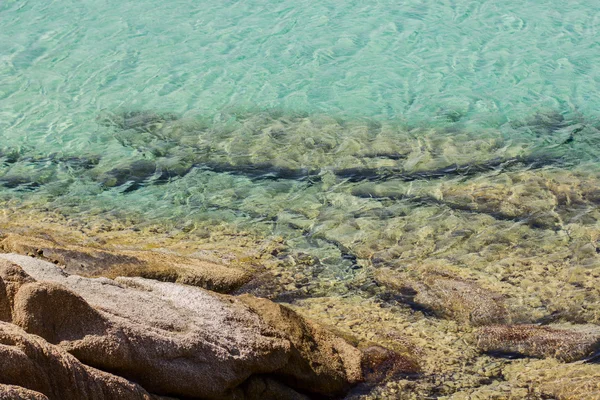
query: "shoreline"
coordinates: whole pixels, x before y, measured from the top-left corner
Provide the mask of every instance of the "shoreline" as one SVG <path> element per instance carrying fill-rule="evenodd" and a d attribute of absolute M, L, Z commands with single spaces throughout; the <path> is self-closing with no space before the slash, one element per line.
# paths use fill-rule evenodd
<path fill-rule="evenodd" d="M 581 374 L 592 383 L 599 373 L 600 365 L 556 361 L 553 356 L 511 359 L 481 352 L 474 337 L 484 326 L 501 322 L 523 326 L 533 323 L 541 323 L 553 329 L 570 331 L 581 326 L 599 326 L 593 306 L 598 303 L 591 299 L 579 304 L 589 310 L 583 314 L 572 309 L 580 292 L 590 294 L 600 277 L 594 264 L 589 263 L 598 256 L 587 252 L 583 239 L 596 229 L 569 226 L 570 236 L 552 229 L 531 227 L 524 223 L 507 231 L 520 234 L 545 233 L 541 237 L 553 244 L 535 241 L 521 251 L 506 244 L 511 257 L 509 262 L 501 261 L 506 255 L 501 249 L 495 249 L 497 260 L 491 259 L 490 247 L 482 249 L 469 268 L 448 264 L 449 258 L 432 255 L 399 269 L 373 257 L 349 280 L 322 282 L 313 274 L 319 260 L 296 253 L 289 253 L 285 241 L 222 232 L 218 237 L 194 237 L 192 233 L 161 233 L 154 229 L 139 231 L 124 228 L 91 230 L 56 217 L 5 213 L 0 225 L 1 249 L 42 258 L 67 267 L 68 272 L 80 274 L 91 269 L 81 263 L 93 261 L 113 266 L 91 275 L 114 277 L 122 274 L 206 286 L 206 275 L 218 275 L 219 267 L 242 273 L 228 276 L 230 286 L 222 285 L 220 290 L 236 294 L 251 293 L 281 302 L 359 347 L 381 346 L 401 355 L 409 364 L 418 366 L 419 373 L 380 377 L 380 383 L 365 394 L 350 394 L 349 398 L 364 399 L 389 396 L 410 399 L 437 393 L 456 398 L 484 393 L 491 398 L 509 398 L 510 393 L 544 393 L 567 399 L 572 398 L 565 388 L 576 382 L 581 385 Z M 185 266 L 184 272 L 151 273 L 157 263 Z M 572 266 L 564 264 L 568 275 L 561 271 L 557 256 L 567 257 L 580 251 Z M 527 290 L 528 282 L 546 282 L 547 290 L 538 291 Z M 503 278 L 498 273 L 508 274 L 512 270 L 521 277 L 518 282 Z M 563 289 L 574 288 L 558 297 L 553 290 L 559 282 Z M 549 371 L 562 377 L 561 385 L 547 378 Z M 578 392 L 579 398 L 594 398 L 592 394 Z M 494 223 L 509 227 L 512 222 L 500 220 Z M 534 177 L 544 176 L 548 171 L 533 172 Z M 484 260 L 494 269 L 479 267 Z M 527 265 L 532 278 L 523 277 Z M 474 219 L 489 223 L 488 216 Z M 500 340 L 500 349 L 509 342 Z M 454 290 L 465 295 L 454 295 Z"/>

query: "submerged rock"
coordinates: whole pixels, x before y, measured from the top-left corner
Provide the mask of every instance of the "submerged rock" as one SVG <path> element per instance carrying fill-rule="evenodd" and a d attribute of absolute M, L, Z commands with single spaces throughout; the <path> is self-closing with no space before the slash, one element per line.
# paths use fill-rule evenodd
<path fill-rule="evenodd" d="M 506 321 L 509 316 L 503 302 L 503 297 L 499 294 L 484 288 L 475 283 L 441 274 L 424 271 L 417 280 L 399 275 L 388 269 L 380 269 L 376 274 L 376 280 L 391 289 L 398 291 L 401 298 L 408 302 L 419 306 L 440 316 L 476 326 L 487 325 Z"/>
<path fill-rule="evenodd" d="M 565 362 L 570 362 L 583 359 L 592 355 L 600 349 L 600 328 L 596 326 L 569 326 L 568 330 L 563 327 L 528 325 L 493 325 L 480 328 L 476 333 L 477 346 L 482 351 L 492 353 L 516 354 L 539 358 L 553 357 Z"/>
<path fill-rule="evenodd" d="M 380 346 L 374 345 L 363 349 L 363 362 L 362 366 L 366 381 L 372 383 L 377 383 L 401 376 L 412 375 L 418 374 L 421 370 L 417 363 L 409 358 L 391 350 Z"/>
<path fill-rule="evenodd" d="M 19 255 L 0 255 L 17 263 L 38 282 L 25 283 L 18 289 L 14 302 L 13 322 L 68 351 L 84 363 L 135 381 L 151 392 L 166 395 L 214 399 L 243 396 L 247 380 L 258 375 L 269 377 L 284 386 L 313 395 L 341 395 L 361 379 L 361 352 L 342 340 L 304 319 L 291 310 L 268 301 L 248 296 L 238 298 L 212 293 L 199 288 L 138 278 L 92 279 L 66 274 L 53 264 Z"/>
<path fill-rule="evenodd" d="M 529 388 L 529 394 L 535 393 L 537 398 L 563 400 L 596 400 L 600 398 L 600 364 L 582 363 L 578 362 L 566 364 L 555 359 L 551 358 L 542 360 L 516 360 L 508 365 L 503 371 L 504 378 L 516 386 Z"/>

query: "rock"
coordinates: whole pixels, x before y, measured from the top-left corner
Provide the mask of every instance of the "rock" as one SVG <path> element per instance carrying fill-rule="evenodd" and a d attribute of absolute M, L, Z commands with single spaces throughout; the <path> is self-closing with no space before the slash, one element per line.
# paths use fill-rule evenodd
<path fill-rule="evenodd" d="M 0 259 L 0 321 L 8 322 L 12 321 L 12 313 L 14 298 L 17 291 L 24 283 L 34 282 L 34 280 L 25 273 L 19 266 L 4 259 Z"/>
<path fill-rule="evenodd" d="M 308 400 L 311 398 L 299 393 L 273 379 L 265 377 L 255 377 L 248 380 L 244 385 L 245 400 Z"/>
<path fill-rule="evenodd" d="M 13 321 L 32 333 L 40 336 L 68 351 L 85 364 L 131 379 L 153 393 L 175 396 L 213 399 L 242 396 L 247 379 L 260 375 L 279 381 L 281 385 L 316 395 L 340 395 L 361 379 L 361 353 L 342 340 L 300 317 L 291 310 L 268 301 L 245 296 L 241 299 L 214 293 L 198 288 L 140 278 L 94 279 L 65 274 L 61 269 L 50 263 L 24 256 L 4 254 L 0 257 L 17 263 L 38 282 L 24 284 L 18 291 L 14 301 Z"/>
<path fill-rule="evenodd" d="M 20 398 L 61 400 L 104 399 L 108 400 L 117 399 L 138 399 L 142 400 L 159 399 L 147 392 L 139 386 L 124 379 L 89 367 L 80 363 L 77 359 L 58 347 L 51 345 L 38 336 L 28 334 L 21 329 L 11 324 L 0 322 L 0 383 L 4 384 L 0 389 L 0 398 L 12 398 L 3 396 L 13 395 L 18 396 L 22 395 L 30 397 L 11 397 Z"/>
<path fill-rule="evenodd" d="M 393 378 L 404 375 L 414 375 L 420 372 L 420 367 L 414 361 L 391 350 L 380 346 L 374 345 L 363 349 L 363 360 L 362 367 L 364 376 L 366 382 L 374 384 Z"/>
<path fill-rule="evenodd" d="M 592 355 L 600 349 L 600 328 L 596 326 L 569 326 L 565 329 L 561 326 L 513 325 L 493 325 L 478 329 L 476 333 L 477 347 L 484 352 L 516 354 L 539 358 L 553 357 L 565 362 L 570 362 L 583 359 Z"/>
<path fill-rule="evenodd" d="M 513 383 L 514 387 L 528 387 L 530 392 L 537 394 L 534 398 L 564 400 L 595 400 L 600 399 L 600 364 L 594 363 L 582 363 L 578 362 L 566 364 L 552 358 L 541 360 L 516 360 L 507 365 L 503 370 L 503 375 L 506 380 Z"/>
<path fill-rule="evenodd" d="M 87 335 L 102 335 L 109 327 L 108 322 L 82 298 L 63 286 L 52 282 L 36 282 L 23 285 L 18 291 L 14 301 L 13 323 L 25 329 L 28 333 L 32 333 L 42 337 L 53 345 L 65 340 L 74 340 L 83 338 Z M 48 308 L 50 306 L 55 307 L 54 311 Z M 58 320 L 61 326 L 57 326 Z"/>
<path fill-rule="evenodd" d="M 48 397 L 38 392 L 32 391 L 18 386 L 10 385 L 6 385 L 0 384 L 0 400 L 48 400 Z"/>
<path fill-rule="evenodd" d="M 10 322 L 12 319 L 11 305 L 8 296 L 5 283 L 0 276 L 0 321 Z"/>
<path fill-rule="evenodd" d="M 283 380 L 294 387 L 307 391 L 325 394 L 330 393 L 343 393 L 349 390 L 352 384 L 362 380 L 360 352 L 345 341 L 303 318 L 294 311 L 290 309 L 267 300 L 248 295 L 243 295 L 238 298 L 245 303 L 267 323 L 277 331 L 284 332 L 285 338 L 292 344 L 292 351 L 288 362 L 277 374 L 284 376 Z"/>
<path fill-rule="evenodd" d="M 232 268 L 212 262 L 148 251 L 110 251 L 75 245 L 63 245 L 50 237 L 46 239 L 9 234 L 0 243 L 0 248 L 7 252 L 36 256 L 63 266 L 66 272 L 86 276 L 138 276 L 165 281 L 182 283 L 201 287 L 218 292 L 227 293 L 233 291 L 247 282 L 250 278 L 248 273 L 240 269 Z"/>
<path fill-rule="evenodd" d="M 421 307 L 432 311 L 437 315 L 475 326 L 506 322 L 508 315 L 501 295 L 490 290 L 484 288 L 475 283 L 439 273 L 425 271 L 421 273 L 418 281 L 410 278 L 402 279 L 399 275 L 388 269 L 381 269 L 376 272 L 376 280 L 388 288 L 398 291 L 402 298 Z"/>
<path fill-rule="evenodd" d="M 23 284 L 34 282 L 36 281 L 28 275 L 16 264 L 5 259 L 0 258 L 0 277 L 3 281 L 6 287 L 7 294 L 12 309 L 12 304 L 16 293 Z"/>

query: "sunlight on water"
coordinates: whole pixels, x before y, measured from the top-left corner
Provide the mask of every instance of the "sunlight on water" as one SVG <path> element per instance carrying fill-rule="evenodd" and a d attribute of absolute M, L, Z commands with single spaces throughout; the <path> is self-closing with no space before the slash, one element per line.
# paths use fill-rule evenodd
<path fill-rule="evenodd" d="M 289 252 L 279 256 L 287 269 L 302 264 L 283 256 L 310 259 L 311 278 L 296 298 L 354 294 L 384 302 L 407 296 L 382 294 L 378 286 L 390 284 L 390 270 L 406 283 L 440 269 L 450 276 L 482 282 L 504 294 L 515 321 L 600 322 L 600 294 L 588 277 L 600 268 L 600 118 L 600 7 L 593 1 L 446 0 L 442 1 L 188 1 L 5 0 L 0 5 L 0 200 L 6 210 L 60 213 L 79 224 L 117 220 L 140 229 L 152 225 L 192 235 L 222 229 L 232 233 L 250 232 L 263 239 L 281 238 Z"/>

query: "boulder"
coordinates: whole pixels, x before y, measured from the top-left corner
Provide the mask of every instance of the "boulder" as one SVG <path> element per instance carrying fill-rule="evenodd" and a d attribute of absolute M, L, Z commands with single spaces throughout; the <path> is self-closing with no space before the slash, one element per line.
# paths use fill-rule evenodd
<path fill-rule="evenodd" d="M 505 322 L 509 319 L 508 313 L 502 295 L 491 290 L 482 287 L 474 282 L 436 272 L 422 271 L 418 280 L 404 276 L 386 268 L 382 268 L 376 272 L 375 278 L 377 282 L 399 293 L 400 297 L 409 303 L 413 304 L 430 311 L 439 316 L 474 326 L 479 326 Z"/>
<path fill-rule="evenodd" d="M 13 321 L 30 333 L 38 335 L 68 351 L 84 363 L 137 382 L 152 393 L 174 396 L 214 399 L 242 397 L 247 380 L 256 376 L 266 376 L 298 391 L 316 395 L 341 395 L 361 379 L 361 353 L 349 344 L 302 318 L 292 311 L 269 301 L 246 296 L 239 298 L 215 293 L 199 288 L 138 278 L 87 278 L 67 274 L 51 263 L 24 256 L 4 254 L 0 257 L 16 262 L 36 281 L 22 285 L 14 298 Z"/>
<path fill-rule="evenodd" d="M 373 345 L 363 349 L 363 371 L 365 382 L 372 384 L 377 384 L 395 378 L 402 376 L 415 376 L 421 372 L 419 365 L 415 361 L 392 350 L 377 345 Z"/>
<path fill-rule="evenodd" d="M 0 384 L 0 400 L 48 400 L 48 397 L 38 392 L 32 391 L 18 386 L 10 385 L 6 385 Z"/>
<path fill-rule="evenodd" d="M 552 357 L 565 362 L 570 362 L 583 359 L 592 355 L 600 349 L 600 328 L 592 325 L 570 326 L 505 325 L 493 325 L 480 328 L 475 332 L 478 348 L 484 352 L 516 354 L 538 358 Z"/>
<path fill-rule="evenodd" d="M 77 400 L 90 399 L 101 400 L 124 399 L 149 400 L 160 398 L 151 395 L 138 385 L 121 378 L 84 365 L 74 357 L 57 346 L 53 346 L 39 336 L 31 335 L 12 324 L 0 322 L 0 384 L 0 399 L 24 399 Z"/>
<path fill-rule="evenodd" d="M 26 283 L 28 283 L 36 281 L 27 274 L 16 264 L 5 259 L 0 258 L 0 279 L 2 279 L 5 285 L 7 298 L 12 308 L 12 304 L 16 293 L 21 286 Z"/>
<path fill-rule="evenodd" d="M 291 386 L 305 391 L 326 394 L 342 393 L 350 389 L 352 383 L 360 381 L 362 377 L 361 358 L 359 351 L 350 345 L 344 340 L 334 335 L 315 324 L 304 319 L 293 310 L 268 300 L 248 295 L 243 295 L 238 298 L 245 303 L 269 325 L 279 332 L 283 332 L 285 337 L 291 344 L 290 358 L 284 367 L 277 372 Z"/>
<path fill-rule="evenodd" d="M 0 321 L 11 322 L 12 320 L 12 311 L 15 294 L 22 285 L 29 282 L 34 282 L 34 280 L 30 277 L 17 265 L 9 261 L 0 258 Z"/>

